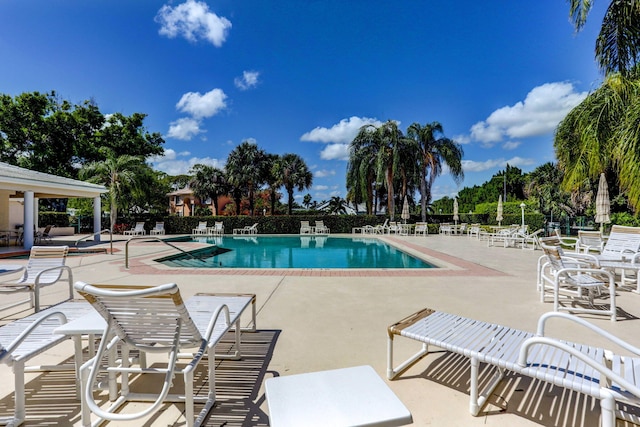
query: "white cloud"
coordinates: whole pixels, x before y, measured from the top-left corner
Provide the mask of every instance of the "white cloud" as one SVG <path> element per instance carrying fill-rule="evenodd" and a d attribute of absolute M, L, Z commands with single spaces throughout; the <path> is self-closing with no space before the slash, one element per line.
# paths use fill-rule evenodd
<path fill-rule="evenodd" d="M 525 166 L 537 163 L 532 159 L 521 158 L 516 156 L 510 159 L 506 159 L 502 158 L 498 159 L 490 159 L 483 162 L 468 160 L 462 160 L 462 167 L 465 172 L 480 172 L 496 168 L 503 168 L 508 164 L 512 166 Z"/>
<path fill-rule="evenodd" d="M 184 94 L 176 105 L 178 110 L 189 114 L 196 118 L 211 117 L 227 107 L 225 101 L 227 96 L 222 90 L 217 88 L 208 92 L 203 95 L 198 92 L 189 92 Z"/>
<path fill-rule="evenodd" d="M 242 90 L 247 90 L 256 87 L 259 82 L 259 77 L 260 73 L 256 71 L 244 71 L 242 77 L 235 77 L 234 82 L 235 86 Z"/>
<path fill-rule="evenodd" d="M 176 175 L 187 174 L 192 167 L 197 164 L 202 164 L 212 166 L 218 168 L 223 169 L 225 165 L 225 161 L 223 160 L 207 157 L 201 158 L 194 157 L 187 159 L 179 159 L 175 158 L 171 159 L 160 159 L 154 163 L 154 168 L 161 171 L 174 176 Z"/>
<path fill-rule="evenodd" d="M 345 160 L 345 161 L 349 159 L 349 144 L 330 144 L 323 149 L 320 153 L 321 159 L 326 160 Z"/>
<path fill-rule="evenodd" d="M 587 92 L 575 93 L 573 84 L 565 82 L 556 82 L 554 83 L 547 83 L 532 89 L 527 95 L 524 101 L 518 102 L 512 106 L 505 106 L 495 111 L 484 121 L 478 122 L 471 127 L 471 137 L 489 147 L 502 140 L 506 137 L 515 138 L 523 138 L 540 135 L 552 132 L 569 111 L 579 104 L 587 96 Z"/>
<path fill-rule="evenodd" d="M 315 185 L 313 188 L 314 190 L 319 191 L 324 191 L 329 189 L 329 186 L 325 185 Z"/>
<path fill-rule="evenodd" d="M 200 121 L 192 118 L 181 118 L 171 123 L 170 124 L 169 130 L 166 136 L 169 138 L 175 138 L 181 140 L 191 140 L 192 137 L 203 132 L 199 127 Z"/>
<path fill-rule="evenodd" d="M 367 125 L 379 126 L 383 123 L 376 119 L 363 117 L 363 118 L 354 116 L 347 119 L 342 119 L 339 123 L 334 125 L 330 128 L 322 127 L 318 127 L 302 135 L 300 140 L 303 141 L 343 144 L 349 144 L 354 138 L 362 126 Z"/>
<path fill-rule="evenodd" d="M 199 39 L 203 39 L 218 47 L 222 46 L 232 25 L 228 19 L 218 16 L 214 13 L 209 11 L 208 5 L 204 2 L 200 2 L 193 0 L 187 0 L 186 2 L 179 5 L 174 8 L 168 5 L 164 5 L 158 12 L 154 20 L 161 25 L 159 33 L 170 38 L 181 36 L 191 42 L 195 42 Z"/>
<path fill-rule="evenodd" d="M 335 176 L 336 173 L 335 170 L 323 170 L 325 169 L 321 170 L 315 171 L 313 173 L 314 177 L 321 178 L 323 178 L 329 176 Z"/>
<path fill-rule="evenodd" d="M 469 135 L 458 135 L 451 138 L 458 143 L 463 145 L 465 144 L 469 144 L 471 141 L 471 139 Z"/>
<path fill-rule="evenodd" d="M 502 148 L 506 150 L 513 150 L 520 146 L 522 142 L 518 141 L 507 141 L 502 144 Z"/>

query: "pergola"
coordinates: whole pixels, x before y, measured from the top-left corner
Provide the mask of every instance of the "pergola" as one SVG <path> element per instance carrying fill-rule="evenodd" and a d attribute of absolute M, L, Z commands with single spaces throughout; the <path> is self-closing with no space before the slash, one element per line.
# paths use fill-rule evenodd
<path fill-rule="evenodd" d="M 39 198 L 93 198 L 93 212 L 95 240 L 100 241 L 101 221 L 101 204 L 100 195 L 108 191 L 104 186 L 29 170 L 8 164 L 0 162 L 0 229 L 9 229 L 10 214 L 9 204 L 11 198 L 22 198 L 24 202 L 24 219 L 23 224 L 24 230 L 34 230 L 37 220 Z M 35 241 L 33 233 L 24 232 L 24 249 L 30 249 Z"/>

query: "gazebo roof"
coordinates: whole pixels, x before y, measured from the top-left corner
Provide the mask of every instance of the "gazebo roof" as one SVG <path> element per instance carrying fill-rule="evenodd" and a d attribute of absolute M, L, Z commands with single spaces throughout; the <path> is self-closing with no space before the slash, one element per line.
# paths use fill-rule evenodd
<path fill-rule="evenodd" d="M 75 197 L 88 198 L 96 197 L 108 191 L 104 186 L 45 173 L 33 171 L 23 168 L 0 162 L 0 190 L 5 190 L 14 191 L 13 196 L 22 197 L 25 191 L 33 191 L 35 197 L 42 198 L 71 198 Z"/>

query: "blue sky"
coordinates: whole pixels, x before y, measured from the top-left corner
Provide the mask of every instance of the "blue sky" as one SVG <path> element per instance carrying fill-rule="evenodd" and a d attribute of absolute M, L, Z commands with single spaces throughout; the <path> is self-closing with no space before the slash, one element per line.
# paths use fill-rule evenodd
<path fill-rule="evenodd" d="M 344 197 L 347 146 L 361 125 L 397 120 L 403 132 L 411 123 L 441 122 L 446 136 L 463 144 L 465 180 L 459 188 L 445 172 L 433 185 L 434 199 L 455 195 L 460 188 L 480 184 L 509 163 L 527 172 L 553 159 L 553 131 L 558 122 L 602 80 L 594 60 L 595 39 L 608 1 L 596 1 L 584 31 L 576 34 L 568 18 L 568 3 L 562 0 L 518 1 L 476 1 L 300 0 L 140 1 L 0 0 L 0 92 L 14 96 L 24 92 L 56 90 L 62 98 L 78 103 L 93 97 L 103 113 L 147 113 L 147 131 L 161 133 L 165 139 L 165 156 L 153 160 L 154 167 L 170 174 L 186 173 L 196 162 L 222 167 L 229 152 L 244 140 L 252 140 L 268 152 L 280 154 L 291 152 L 301 155 L 315 174 L 311 196 L 318 201 L 337 195 Z"/>

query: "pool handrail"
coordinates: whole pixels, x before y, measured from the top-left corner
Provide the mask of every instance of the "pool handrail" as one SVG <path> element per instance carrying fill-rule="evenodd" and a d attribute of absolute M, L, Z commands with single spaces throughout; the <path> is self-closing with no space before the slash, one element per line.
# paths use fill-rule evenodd
<path fill-rule="evenodd" d="M 109 233 L 110 241 L 110 254 L 114 255 L 113 254 L 113 237 L 112 233 L 110 229 L 102 229 L 104 230 L 98 232 L 94 232 L 94 233 L 76 240 L 74 244 L 75 247 L 77 247 L 79 242 L 80 242 L 89 238 L 94 237 L 97 235 L 100 235 L 104 233 Z"/>

